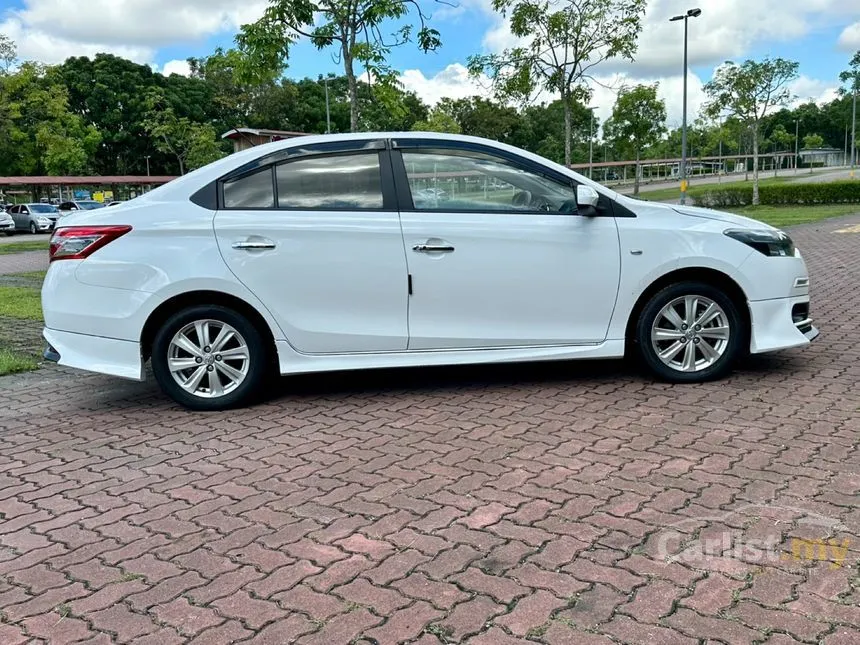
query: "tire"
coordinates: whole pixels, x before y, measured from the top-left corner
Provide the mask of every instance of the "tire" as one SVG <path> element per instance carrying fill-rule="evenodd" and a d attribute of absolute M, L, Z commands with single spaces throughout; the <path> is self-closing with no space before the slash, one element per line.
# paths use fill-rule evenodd
<path fill-rule="evenodd" d="M 38 230 L 35 223 L 31 222 L 30 225 L 30 233 L 35 236 L 38 232 Z"/>
<path fill-rule="evenodd" d="M 718 288 L 702 282 L 689 281 L 673 284 L 659 291 L 645 305 L 636 324 L 635 338 L 639 355 L 649 370 L 662 380 L 679 383 L 695 383 L 718 379 L 728 374 L 748 342 L 749 330 L 734 301 Z M 688 307 L 696 312 L 692 317 L 687 314 Z M 696 329 L 696 322 L 700 322 L 700 329 Z"/>
<path fill-rule="evenodd" d="M 163 391 L 180 405 L 197 411 L 215 411 L 245 406 L 261 394 L 265 378 L 269 374 L 272 358 L 260 332 L 247 318 L 231 309 L 215 305 L 192 306 L 173 315 L 157 331 L 153 342 L 151 362 L 154 375 Z M 231 328 L 236 335 L 217 349 L 235 358 L 221 357 L 214 344 L 222 331 Z M 201 345 L 200 333 L 204 325 L 203 336 L 209 335 L 210 351 L 205 351 L 209 345 Z M 175 369 L 184 365 L 189 366 L 175 372 L 171 371 L 171 364 Z M 242 380 L 236 377 L 237 371 L 244 374 Z M 181 385 L 177 379 L 185 380 L 186 386 Z M 178 338 L 179 332 L 183 332 L 185 339 Z M 217 394 L 219 384 L 223 393 Z M 188 350 L 198 349 L 197 353 Z"/>

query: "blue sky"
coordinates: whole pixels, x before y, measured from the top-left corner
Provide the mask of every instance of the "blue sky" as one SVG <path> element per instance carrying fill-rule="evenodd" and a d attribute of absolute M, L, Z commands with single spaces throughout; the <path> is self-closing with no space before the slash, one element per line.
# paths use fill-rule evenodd
<path fill-rule="evenodd" d="M 109 51 L 163 70 L 183 72 L 186 57 L 208 55 L 216 46 L 230 47 L 239 25 L 259 16 L 267 0 L 86 0 L 0 0 L 0 31 L 17 41 L 21 57 L 55 63 L 71 55 L 91 55 L 98 51 Z M 690 105 L 694 112 L 703 100 L 701 85 L 709 80 L 715 67 L 725 60 L 779 56 L 799 61 L 801 76 L 792 88 L 798 99 L 823 101 L 831 98 L 838 83 L 837 76 L 860 45 L 860 3 L 855 0 L 697 0 L 703 14 L 690 22 Z M 435 53 L 423 54 L 410 44 L 393 51 L 391 65 L 400 72 L 403 84 L 431 103 L 443 96 L 465 96 L 487 92 L 468 78 L 463 67 L 470 53 L 498 51 L 514 43 L 504 19 L 492 11 L 490 0 L 455 0 L 456 8 L 430 1 L 420 0 L 432 23 L 442 33 L 443 47 Z M 682 23 L 668 23 L 668 17 L 697 5 L 685 0 L 650 0 L 635 63 L 608 63 L 597 70 L 602 81 L 614 87 L 635 82 L 661 82 L 661 93 L 667 101 L 670 122 L 679 117 L 678 99 L 682 78 Z M 297 77 L 342 71 L 327 52 L 319 52 L 305 42 L 295 46 L 287 75 Z M 609 114 L 615 92 L 595 85 L 593 103 L 598 106 L 598 115 Z"/>

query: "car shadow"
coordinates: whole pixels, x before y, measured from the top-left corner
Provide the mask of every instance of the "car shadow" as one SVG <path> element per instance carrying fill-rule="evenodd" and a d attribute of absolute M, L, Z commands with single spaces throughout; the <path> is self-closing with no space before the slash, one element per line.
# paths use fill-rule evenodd
<path fill-rule="evenodd" d="M 644 377 L 632 362 L 621 360 L 570 361 L 533 362 L 475 365 L 392 368 L 330 372 L 282 376 L 269 385 L 266 399 L 271 402 L 297 397 L 341 396 L 403 392 L 450 392 L 487 387 L 510 387 L 545 384 L 571 384 L 585 381 L 598 382 L 628 382 L 641 381 Z"/>

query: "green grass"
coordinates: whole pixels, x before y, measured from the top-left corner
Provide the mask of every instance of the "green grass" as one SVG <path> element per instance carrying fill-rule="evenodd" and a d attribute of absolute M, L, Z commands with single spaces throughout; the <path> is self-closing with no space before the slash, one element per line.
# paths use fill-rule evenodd
<path fill-rule="evenodd" d="M 860 213 L 860 204 L 835 204 L 831 205 L 799 206 L 750 206 L 739 208 L 726 209 L 731 212 L 758 220 L 777 227 L 784 227 L 820 221 L 824 219 L 856 213 Z"/>
<path fill-rule="evenodd" d="M 25 278 L 37 280 L 44 280 L 46 275 L 47 271 L 32 271 L 30 272 L 24 272 L 20 273 L 12 274 L 11 273 L 12 277 Z"/>
<path fill-rule="evenodd" d="M 11 254 L 29 251 L 48 250 L 49 246 L 49 240 L 39 241 L 16 242 L 5 244 L 0 244 L 0 255 L 7 254 Z"/>
<path fill-rule="evenodd" d="M 0 349 L 0 376 L 12 374 L 21 372 L 30 371 L 37 369 L 38 363 L 34 357 L 27 356 L 11 352 L 4 349 Z"/>
<path fill-rule="evenodd" d="M 42 313 L 40 293 L 37 288 L 0 286 L 0 316 L 18 319 L 40 321 L 42 320 Z"/>

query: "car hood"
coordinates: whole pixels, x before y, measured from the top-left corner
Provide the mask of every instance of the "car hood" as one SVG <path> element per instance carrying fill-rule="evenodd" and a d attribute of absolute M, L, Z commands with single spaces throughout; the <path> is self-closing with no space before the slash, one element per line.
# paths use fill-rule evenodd
<path fill-rule="evenodd" d="M 777 230 L 773 227 L 760 221 L 739 215 L 715 210 L 697 207 L 679 206 L 671 206 L 672 209 L 682 215 L 724 222 L 740 228 L 754 229 Z"/>

